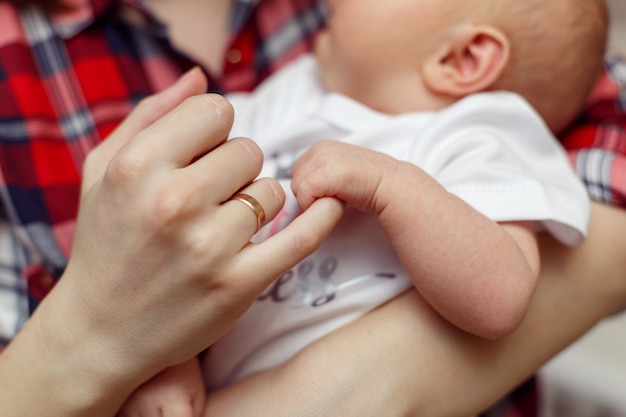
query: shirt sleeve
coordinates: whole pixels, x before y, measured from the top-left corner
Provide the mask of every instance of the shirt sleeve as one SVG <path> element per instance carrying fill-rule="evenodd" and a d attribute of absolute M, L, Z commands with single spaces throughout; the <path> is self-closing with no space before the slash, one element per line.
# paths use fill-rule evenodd
<path fill-rule="evenodd" d="M 607 53 L 604 60 L 604 70 L 591 95 L 586 108 L 580 118 L 573 124 L 572 128 L 564 133 L 561 138 L 563 145 L 567 150 L 572 164 L 576 173 L 584 183 L 591 198 L 598 201 L 621 208 L 626 208 L 626 58 L 622 55 Z"/>
<path fill-rule="evenodd" d="M 20 259 L 19 255 L 20 247 L 7 219 L 4 213 L 2 202 L 0 202 L 0 352 L 17 333 L 27 318 L 28 314 L 28 307 L 27 292 L 25 288 L 25 284 L 20 273 L 20 266 L 16 263 Z"/>

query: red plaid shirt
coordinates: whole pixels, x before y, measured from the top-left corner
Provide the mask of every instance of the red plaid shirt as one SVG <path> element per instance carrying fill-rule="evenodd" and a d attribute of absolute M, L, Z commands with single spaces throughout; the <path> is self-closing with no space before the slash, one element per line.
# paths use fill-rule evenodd
<path fill-rule="evenodd" d="M 3 1 L 0 5 L 0 347 L 10 340 L 61 275 L 69 255 L 77 211 L 81 167 L 87 153 L 111 132 L 139 100 L 171 84 L 194 63 L 171 46 L 166 36 L 166 29 L 136 0 L 73 0 L 81 6 L 70 13 L 48 16 L 33 7 L 18 11 Z M 209 80 L 209 88 L 214 91 L 250 90 L 268 75 L 293 58 L 310 48 L 313 36 L 324 22 L 325 9 L 319 0 L 235 0 L 230 47 L 222 78 Z"/>
<path fill-rule="evenodd" d="M 47 16 L 35 7 L 19 11 L 0 0 L 0 350 L 17 332 L 62 273 L 69 255 L 78 203 L 81 166 L 87 153 L 113 130 L 140 99 L 169 85 L 194 63 L 169 45 L 165 28 L 135 0 L 73 0 L 81 6 L 70 13 Z M 236 0 L 231 23 L 232 37 L 222 78 L 209 80 L 212 91 L 250 90 L 268 75 L 310 47 L 313 36 L 323 23 L 325 11 L 321 0 Z M 624 108 L 626 104 L 626 64 L 615 56 L 607 56 L 607 70 L 590 102 L 590 107 L 574 130 L 569 133 L 564 142 L 571 151 L 572 161 L 593 198 L 619 206 L 626 204 L 626 145 Z M 491 415 L 506 416 L 523 415 L 520 406 L 533 410 L 532 401 L 510 401 Z"/>

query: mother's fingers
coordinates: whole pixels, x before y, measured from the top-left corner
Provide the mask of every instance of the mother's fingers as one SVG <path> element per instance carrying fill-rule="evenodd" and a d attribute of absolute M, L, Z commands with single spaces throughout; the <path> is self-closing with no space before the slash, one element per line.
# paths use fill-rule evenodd
<path fill-rule="evenodd" d="M 211 203 L 222 203 L 232 196 L 236 191 L 249 184 L 257 177 L 262 168 L 263 156 L 261 149 L 251 140 L 246 138 L 235 138 L 219 146 L 190 165 L 179 171 L 188 181 L 196 181 L 210 192 Z"/>
<path fill-rule="evenodd" d="M 150 160 L 142 160 L 148 167 L 151 161 L 155 164 L 166 164 L 173 168 L 185 167 L 200 156 L 210 151 L 226 140 L 231 129 L 234 118 L 233 108 L 225 98 L 216 94 L 202 94 L 188 98 L 154 123 L 139 133 L 129 145 L 133 147 L 129 152 L 144 155 L 146 149 L 150 149 Z"/>
<path fill-rule="evenodd" d="M 252 181 L 256 175 L 252 175 L 242 181 L 241 177 L 230 179 L 225 173 L 209 166 L 206 172 L 190 176 L 185 174 L 191 163 L 209 155 L 211 160 L 218 161 L 224 158 L 225 150 L 218 150 L 219 155 L 210 155 L 210 151 L 224 142 L 230 130 L 233 119 L 233 108 L 223 97 L 213 94 L 203 94 L 188 98 L 173 110 L 139 133 L 114 155 L 107 167 L 104 182 L 116 187 L 124 183 L 127 196 L 143 193 L 150 182 L 167 195 L 172 190 L 170 201 L 174 201 L 179 183 L 187 193 L 196 191 L 201 192 L 206 191 L 206 185 L 219 184 L 219 181 L 234 182 L 240 187 Z M 210 189 L 207 194 L 213 197 L 211 203 L 220 203 L 231 194 L 223 196 L 218 191 Z M 259 149 L 257 157 L 259 167 L 262 156 Z M 236 155 L 229 155 L 226 159 L 236 161 Z"/>
<path fill-rule="evenodd" d="M 207 82 L 206 78 L 200 69 L 196 67 L 182 76 L 176 83 L 166 89 L 143 100 L 138 105 L 107 138 L 90 153 L 84 167 L 82 187 L 83 192 L 91 187 L 96 180 L 102 176 L 109 162 L 118 151 L 137 134 L 184 101 L 188 97 L 204 93 L 207 87 Z"/>
<path fill-rule="evenodd" d="M 107 143 L 113 146 L 117 145 L 118 149 L 131 138 L 166 114 L 171 111 L 189 97 L 205 93 L 207 88 L 207 82 L 206 78 L 202 72 L 197 66 L 186 73 L 171 86 L 160 92 L 142 100 L 133 111 L 116 129 Z"/>
<path fill-rule="evenodd" d="M 140 192 L 145 193 L 148 181 L 156 190 L 153 196 L 154 202 L 164 216 L 161 220 L 176 223 L 180 220 L 190 221 L 193 215 L 202 221 L 211 224 L 221 224 L 220 221 L 229 222 L 242 220 L 236 215 L 234 219 L 228 218 L 228 211 L 220 207 L 239 190 L 253 183 L 261 168 L 263 157 L 262 152 L 251 139 L 239 138 L 224 143 L 185 167 L 166 170 L 158 170 L 158 173 L 149 175 L 139 175 L 147 172 L 144 165 L 137 169 L 131 161 L 125 168 L 123 158 L 113 164 L 109 178 L 117 176 L 117 183 L 121 184 L 128 178 L 135 179 L 130 189 L 130 195 Z M 271 182 L 267 186 L 254 185 L 254 192 L 267 212 L 266 217 L 274 216 L 274 206 L 279 210 L 284 200 L 284 194 L 277 183 Z M 246 241 L 252 235 L 244 228 L 238 227 L 239 230 L 245 231 Z M 237 251 L 242 247 L 237 241 Z M 216 231 L 213 225 L 209 230 Z M 219 220 L 212 220 L 217 216 Z"/>
<path fill-rule="evenodd" d="M 311 206 L 284 229 L 275 235 L 263 242 L 246 247 L 240 254 L 233 266 L 233 276 L 252 278 L 258 280 L 257 284 L 267 286 L 274 279 L 285 271 L 291 268 L 315 251 L 331 231 L 343 214 L 344 208 L 343 203 L 334 198 L 322 198 L 315 201 Z"/>
<path fill-rule="evenodd" d="M 248 244 L 253 235 L 258 231 L 259 219 L 256 212 L 251 206 L 240 200 L 230 198 L 223 203 L 211 220 L 215 224 L 219 224 L 223 231 L 228 231 L 228 235 L 222 239 L 222 250 L 235 253 Z M 264 216 L 261 227 L 277 215 L 283 206 L 285 198 L 284 192 L 276 180 L 268 178 L 263 178 L 236 192 L 248 196 L 262 208 Z"/>

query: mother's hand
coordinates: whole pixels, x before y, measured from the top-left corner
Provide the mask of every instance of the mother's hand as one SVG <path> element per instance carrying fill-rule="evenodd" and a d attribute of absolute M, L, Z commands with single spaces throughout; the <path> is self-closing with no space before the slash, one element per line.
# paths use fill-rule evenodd
<path fill-rule="evenodd" d="M 287 228 L 259 245 L 248 243 L 258 224 L 253 212 L 241 202 L 228 200 L 239 190 L 255 197 L 264 208 L 268 219 L 274 217 L 283 205 L 284 195 L 275 180 L 254 180 L 260 171 L 263 154 L 248 138 L 226 141 L 233 119 L 233 109 L 221 96 L 202 94 L 204 79 L 196 70 L 165 92 L 143 103 L 88 160 L 85 167 L 85 183 L 70 262 L 63 277 L 2 356 L 4 373 L 21 377 L 23 391 L 40 400 L 36 402 L 19 401 L 19 394 L 12 399 L 16 415 L 37 415 L 37 404 L 45 406 L 45 415 L 111 415 L 136 386 L 166 367 L 192 357 L 210 345 L 250 306 L 260 292 L 276 277 L 313 251 L 341 216 L 341 205 L 333 199 L 322 199 Z M 25 366 L 29 366 L 29 377 L 23 377 Z M 13 385 L 18 393 L 20 384 Z"/>

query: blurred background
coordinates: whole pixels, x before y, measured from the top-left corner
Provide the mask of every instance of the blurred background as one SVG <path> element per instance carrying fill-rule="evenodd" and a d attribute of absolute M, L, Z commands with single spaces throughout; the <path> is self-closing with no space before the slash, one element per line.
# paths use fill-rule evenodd
<path fill-rule="evenodd" d="M 610 32 L 611 38 L 611 45 L 622 52 L 626 53 L 626 0 L 607 0 L 611 15 L 611 28 Z"/>
<path fill-rule="evenodd" d="M 540 372 L 543 383 L 543 394 L 545 401 L 542 417 L 626 417 L 626 311 L 606 319 L 596 326 L 593 330 L 546 365 Z M 626 0 L 607 0 L 611 15 L 610 48 L 626 54 Z"/>
<path fill-rule="evenodd" d="M 606 319 L 596 326 L 593 330 L 546 365 L 540 372 L 543 383 L 542 394 L 545 400 L 542 417 L 626 417 L 626 311 Z M 610 48 L 626 54 L 626 0 L 607 0 L 611 15 L 610 40 Z"/>

